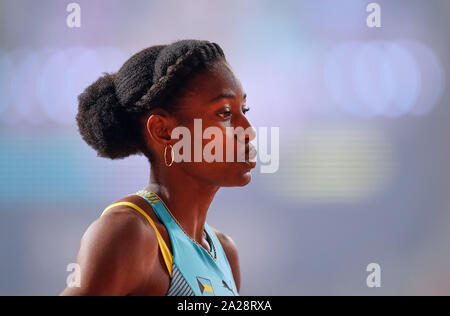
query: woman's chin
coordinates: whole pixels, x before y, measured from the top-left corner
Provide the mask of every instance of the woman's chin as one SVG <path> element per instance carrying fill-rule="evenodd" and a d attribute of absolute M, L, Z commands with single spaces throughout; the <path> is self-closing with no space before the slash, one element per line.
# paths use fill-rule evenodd
<path fill-rule="evenodd" d="M 240 186 L 244 186 L 250 183 L 252 178 L 251 170 L 245 170 L 236 175 L 235 181 L 233 181 L 234 185 L 231 186 L 234 186 L 238 187 Z"/>
<path fill-rule="evenodd" d="M 239 184 L 235 186 L 244 186 L 251 182 L 252 176 L 251 172 L 255 167 L 255 163 L 245 162 L 244 163 L 240 163 L 240 165 L 241 169 L 240 169 L 238 174 L 239 180 Z"/>
<path fill-rule="evenodd" d="M 238 186 L 244 186 L 250 183 L 252 178 L 251 171 L 249 171 L 245 172 L 242 176 L 242 184 Z"/>

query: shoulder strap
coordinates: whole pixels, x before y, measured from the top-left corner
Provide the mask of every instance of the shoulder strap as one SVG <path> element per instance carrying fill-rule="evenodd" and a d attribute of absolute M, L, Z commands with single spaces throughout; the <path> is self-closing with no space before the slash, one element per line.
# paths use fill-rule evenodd
<path fill-rule="evenodd" d="M 143 215 L 154 229 L 157 236 L 158 243 L 160 248 L 167 268 L 169 273 L 170 277 L 172 277 L 172 270 L 173 256 L 170 251 L 161 235 L 157 229 L 153 221 L 145 211 L 137 205 L 133 203 L 124 201 L 120 202 L 114 203 L 110 205 L 102 212 L 101 217 L 110 209 L 116 206 L 123 205 L 129 206 L 131 207 Z"/>

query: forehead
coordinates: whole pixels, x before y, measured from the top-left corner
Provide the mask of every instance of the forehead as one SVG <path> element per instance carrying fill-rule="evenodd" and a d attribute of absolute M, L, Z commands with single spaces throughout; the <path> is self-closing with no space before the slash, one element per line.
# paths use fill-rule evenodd
<path fill-rule="evenodd" d="M 237 79 L 228 63 L 224 61 L 220 61 L 215 63 L 207 70 L 197 74 L 188 83 L 186 91 L 186 96 L 190 99 L 195 99 L 196 103 L 208 103 L 213 98 L 222 93 L 234 93 L 238 98 L 243 96 L 244 92 L 240 81 Z"/>

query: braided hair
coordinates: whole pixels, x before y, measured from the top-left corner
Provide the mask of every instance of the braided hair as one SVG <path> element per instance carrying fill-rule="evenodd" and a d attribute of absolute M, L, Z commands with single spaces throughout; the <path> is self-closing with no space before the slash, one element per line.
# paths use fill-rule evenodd
<path fill-rule="evenodd" d="M 180 40 L 168 45 L 158 45 L 147 48 L 131 56 L 116 73 L 105 73 L 81 93 L 78 97 L 79 104 L 76 119 L 79 131 L 84 141 L 97 152 L 97 156 L 112 159 L 121 159 L 134 154 L 145 155 L 151 163 L 152 158 L 145 142 L 140 119 L 152 109 L 161 108 L 173 114 L 177 107 L 176 99 L 185 93 L 186 82 L 197 73 L 208 68 L 216 61 L 225 58 L 223 51 L 218 44 L 207 41 L 195 40 Z"/>

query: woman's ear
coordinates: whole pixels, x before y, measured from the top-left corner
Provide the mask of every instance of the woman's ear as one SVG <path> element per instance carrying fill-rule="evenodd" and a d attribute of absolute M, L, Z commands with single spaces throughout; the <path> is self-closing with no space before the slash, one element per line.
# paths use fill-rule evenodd
<path fill-rule="evenodd" d="M 171 137 L 170 132 L 173 128 L 173 121 L 165 111 L 161 110 L 160 111 L 154 112 L 148 117 L 146 124 L 146 131 L 150 139 L 154 142 L 164 145 L 170 141 Z"/>

